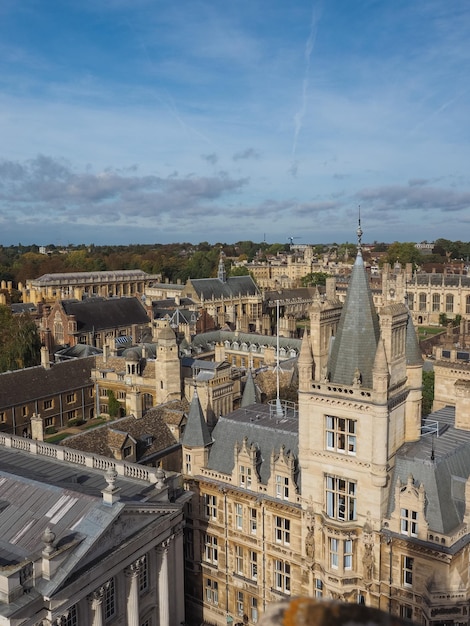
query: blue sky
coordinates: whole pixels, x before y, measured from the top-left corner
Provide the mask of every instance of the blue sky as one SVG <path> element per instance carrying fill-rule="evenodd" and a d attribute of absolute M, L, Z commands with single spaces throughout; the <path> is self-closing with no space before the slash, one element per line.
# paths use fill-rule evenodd
<path fill-rule="evenodd" d="M 467 0 L 292 0 L 171 0 L 1 0 L 0 13 L 0 244 L 99 243 L 233 242 L 245 239 L 285 242 L 294 235 L 299 243 L 354 241 L 359 204 L 365 241 L 431 241 L 439 237 L 470 241 L 470 5 Z"/>

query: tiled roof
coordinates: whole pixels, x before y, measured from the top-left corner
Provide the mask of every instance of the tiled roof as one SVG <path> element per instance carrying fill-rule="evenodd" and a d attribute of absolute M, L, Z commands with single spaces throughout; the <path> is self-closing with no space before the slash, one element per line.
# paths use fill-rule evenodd
<path fill-rule="evenodd" d="M 137 460 L 143 460 L 147 457 L 176 445 L 177 441 L 166 424 L 165 413 L 169 411 L 171 421 L 174 422 L 174 412 L 181 409 L 181 417 L 183 413 L 183 405 L 171 402 L 151 409 L 140 420 L 132 416 L 119 419 L 92 430 L 75 435 L 60 442 L 64 446 L 109 457 L 114 457 L 111 448 L 115 444 L 120 447 L 123 440 L 123 435 L 129 435 L 137 441 Z M 144 440 L 147 435 L 151 435 L 153 440 L 148 446 Z M 110 436 L 109 431 L 115 433 Z"/>
<path fill-rule="evenodd" d="M 22 404 L 84 386 L 91 385 L 91 370 L 94 366 L 95 357 L 78 358 L 54 364 L 48 369 L 38 366 L 0 374 L 0 409 L 7 408 L 15 405 Z"/>
<path fill-rule="evenodd" d="M 149 319 L 144 308 L 138 299 L 129 297 L 131 298 L 115 298 L 107 299 L 93 298 L 86 300 L 77 302 L 71 301 L 64 301 L 63 306 L 67 315 L 74 315 L 77 322 L 77 329 L 82 332 L 98 331 L 103 329 L 123 327 L 135 324 L 140 325 L 149 323 Z"/>
<path fill-rule="evenodd" d="M 241 295 L 261 295 L 256 285 L 251 276 L 239 276 L 235 277 L 229 277 L 225 282 L 217 278 L 195 279 L 190 279 L 190 283 L 193 287 L 200 299 L 209 300 L 213 298 L 218 299 L 225 298 L 232 299 Z"/>

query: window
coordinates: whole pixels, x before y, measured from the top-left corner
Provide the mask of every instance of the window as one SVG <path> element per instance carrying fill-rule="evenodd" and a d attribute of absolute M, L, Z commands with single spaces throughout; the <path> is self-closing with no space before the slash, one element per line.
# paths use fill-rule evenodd
<path fill-rule="evenodd" d="M 289 478 L 278 475 L 277 474 L 275 478 L 276 484 L 276 497 L 283 499 L 288 500 L 289 496 Z"/>
<path fill-rule="evenodd" d="M 282 592 L 286 594 L 290 594 L 290 564 L 284 561 L 275 559 L 274 562 L 274 581 L 275 589 Z"/>
<path fill-rule="evenodd" d="M 328 450 L 332 450 L 343 453 L 354 455 L 356 454 L 356 421 L 348 419 L 331 416 L 326 416 L 326 446 Z"/>
<path fill-rule="evenodd" d="M 23 406 L 22 409 L 22 416 L 25 417 L 28 415 L 28 410 L 27 406 Z"/>
<path fill-rule="evenodd" d="M 185 456 L 185 468 L 186 474 L 191 474 L 191 454 L 186 453 Z"/>
<path fill-rule="evenodd" d="M 184 531 L 184 539 L 185 537 L 184 546 L 184 553 L 186 560 L 192 561 L 194 558 L 194 541 L 193 530 L 187 527 L 186 527 Z"/>
<path fill-rule="evenodd" d="M 118 391 L 117 394 L 117 399 L 122 400 L 126 400 L 126 392 L 124 391 Z"/>
<path fill-rule="evenodd" d="M 412 557 L 404 556 L 402 559 L 402 570 L 403 586 L 412 586 L 413 578 L 413 564 L 414 560 Z"/>
<path fill-rule="evenodd" d="M 257 623 L 258 621 L 258 603 L 257 598 L 251 596 L 250 601 L 250 612 L 251 622 L 253 623 Z"/>
<path fill-rule="evenodd" d="M 207 602 L 214 605 L 218 605 L 218 582 L 210 578 L 206 578 L 205 582 L 206 598 Z"/>
<path fill-rule="evenodd" d="M 60 623 L 64 626 L 78 626 L 78 620 L 77 609 L 76 605 L 74 605 L 68 609 L 65 613 L 63 620 Z"/>
<path fill-rule="evenodd" d="M 322 580 L 318 579 L 315 579 L 314 588 L 315 588 L 314 595 L 317 599 L 323 597 L 323 584 Z"/>
<path fill-rule="evenodd" d="M 400 605 L 400 616 L 402 619 L 412 621 L 413 619 L 413 610 L 411 606 L 407 605 Z"/>
<path fill-rule="evenodd" d="M 251 508 L 250 511 L 250 532 L 253 536 L 257 534 L 257 512 L 255 508 Z"/>
<path fill-rule="evenodd" d="M 132 446 L 125 446 L 123 450 L 123 454 L 124 458 L 126 458 L 132 455 Z"/>
<path fill-rule="evenodd" d="M 43 409 L 45 410 L 49 409 L 53 407 L 53 403 L 52 399 L 48 399 L 50 400 L 45 400 L 43 404 Z"/>
<path fill-rule="evenodd" d="M 248 467 L 241 465 L 239 468 L 239 483 L 240 487 L 244 488 L 249 489 L 251 488 L 252 480 L 252 469 Z"/>
<path fill-rule="evenodd" d="M 205 494 L 204 498 L 205 498 L 206 517 L 210 519 L 216 519 L 217 515 L 217 499 L 215 495 Z"/>
<path fill-rule="evenodd" d="M 46 427 L 46 428 L 54 425 L 54 419 L 53 417 L 49 417 L 44 419 L 44 427 Z"/>
<path fill-rule="evenodd" d="M 74 409 L 75 410 L 71 410 L 67 412 L 66 413 L 66 419 L 68 420 L 75 419 L 76 417 L 76 410 Z"/>
<path fill-rule="evenodd" d="M 103 605 L 104 607 L 104 616 L 105 620 L 110 620 L 116 613 L 116 602 L 115 585 L 115 581 L 113 577 L 106 583 L 105 588 Z"/>
<path fill-rule="evenodd" d="M 454 309 L 454 296 L 451 294 L 447 294 L 446 297 L 446 313 L 453 313 Z"/>
<path fill-rule="evenodd" d="M 218 561 L 218 544 L 217 537 L 209 534 L 205 534 L 204 559 L 205 561 L 212 564 L 217 565 Z"/>
<path fill-rule="evenodd" d="M 244 557 L 243 552 L 243 548 L 240 546 L 235 546 L 235 572 L 240 575 L 244 575 L 243 563 L 243 559 Z"/>
<path fill-rule="evenodd" d="M 275 516 L 275 541 L 282 544 L 286 545 L 290 545 L 290 520 L 279 516 Z"/>
<path fill-rule="evenodd" d="M 257 557 L 257 553 L 253 551 L 250 551 L 250 577 L 251 579 L 256 581 L 257 579 L 258 565 Z"/>
<path fill-rule="evenodd" d="M 425 293 L 420 293 L 419 296 L 419 311 L 426 311 L 427 301 L 427 297 Z"/>
<path fill-rule="evenodd" d="M 343 566 L 345 570 L 352 570 L 353 554 L 353 541 L 349 539 L 344 541 L 343 556 Z"/>
<path fill-rule="evenodd" d="M 330 538 L 329 541 L 330 568 L 338 569 L 339 563 L 339 540 L 335 538 Z"/>
<path fill-rule="evenodd" d="M 0 422 L 5 422 L 6 420 L 6 413 L 2 411 L 1 413 L 0 411 Z"/>
<path fill-rule="evenodd" d="M 145 593 L 148 590 L 149 586 L 148 573 L 149 575 L 148 566 L 148 560 L 145 554 L 141 562 L 139 573 L 139 590 L 141 594 Z"/>
<path fill-rule="evenodd" d="M 74 393 L 70 393 L 66 395 L 66 401 L 67 403 L 71 403 L 75 402 L 76 398 L 76 394 Z"/>
<path fill-rule="evenodd" d="M 417 525 L 418 517 L 418 512 L 404 508 L 401 508 L 400 515 L 400 533 L 410 536 L 417 537 L 418 533 Z"/>
<path fill-rule="evenodd" d="M 239 591 L 237 591 L 237 612 L 238 616 L 243 616 L 244 614 L 244 596 L 243 592 Z"/>
<path fill-rule="evenodd" d="M 239 530 L 243 530 L 243 508 L 242 504 L 236 503 L 235 504 L 235 527 Z"/>
<path fill-rule="evenodd" d="M 352 521 L 356 519 L 356 483 L 342 478 L 326 475 L 326 493 L 327 515 L 331 518 L 343 521 Z"/>
<path fill-rule="evenodd" d="M 435 312 L 439 312 L 440 310 L 440 294 L 438 294 L 434 293 L 432 296 L 432 311 Z"/>
<path fill-rule="evenodd" d="M 414 308 L 414 294 L 412 293 L 407 293 L 407 298 L 408 306 L 411 312 Z"/>
<path fill-rule="evenodd" d="M 470 295 L 467 295 L 466 298 L 466 313 L 469 314 L 470 314 Z"/>

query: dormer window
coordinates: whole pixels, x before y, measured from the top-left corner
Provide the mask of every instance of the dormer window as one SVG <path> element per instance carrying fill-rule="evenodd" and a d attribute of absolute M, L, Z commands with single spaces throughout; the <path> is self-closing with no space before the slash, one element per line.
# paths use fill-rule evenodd
<path fill-rule="evenodd" d="M 402 534 L 414 537 L 418 537 L 418 512 L 405 508 L 401 508 L 400 513 L 400 530 L 401 534 Z"/>
<path fill-rule="evenodd" d="M 243 488 L 250 489 L 252 484 L 252 468 L 240 465 L 239 470 L 239 485 Z"/>
<path fill-rule="evenodd" d="M 289 498 L 289 478 L 280 475 L 276 475 L 275 479 L 276 483 L 276 497 L 281 499 L 288 500 Z"/>

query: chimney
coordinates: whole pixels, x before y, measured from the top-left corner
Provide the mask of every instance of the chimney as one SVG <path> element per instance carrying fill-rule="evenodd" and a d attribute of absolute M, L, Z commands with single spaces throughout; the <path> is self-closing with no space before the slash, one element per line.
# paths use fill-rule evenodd
<path fill-rule="evenodd" d="M 41 346 L 41 366 L 45 369 L 50 369 L 50 357 L 48 348 L 45 346 Z"/>

